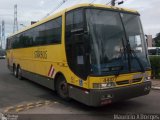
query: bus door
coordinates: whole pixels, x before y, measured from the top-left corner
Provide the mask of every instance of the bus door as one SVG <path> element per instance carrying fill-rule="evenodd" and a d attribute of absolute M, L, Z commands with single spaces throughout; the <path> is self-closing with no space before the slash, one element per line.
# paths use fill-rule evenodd
<path fill-rule="evenodd" d="M 77 10 L 70 12 L 66 14 L 66 51 L 67 59 L 69 66 L 74 73 L 79 77 L 83 79 L 86 79 L 88 74 L 89 64 L 89 54 L 88 47 L 87 32 L 85 32 L 84 24 L 83 9 L 77 9 Z"/>

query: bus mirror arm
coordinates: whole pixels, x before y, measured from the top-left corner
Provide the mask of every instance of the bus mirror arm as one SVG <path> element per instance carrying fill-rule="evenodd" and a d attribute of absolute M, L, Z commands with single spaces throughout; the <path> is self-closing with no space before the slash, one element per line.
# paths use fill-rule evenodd
<path fill-rule="evenodd" d="M 70 32 L 73 34 L 84 33 L 84 29 L 82 28 L 75 28 L 77 29 L 72 29 Z"/>
<path fill-rule="evenodd" d="M 89 32 L 83 29 L 83 28 L 80 28 L 76 29 L 72 29 L 71 32 L 70 30 L 71 34 L 87 34 L 87 36 Z"/>

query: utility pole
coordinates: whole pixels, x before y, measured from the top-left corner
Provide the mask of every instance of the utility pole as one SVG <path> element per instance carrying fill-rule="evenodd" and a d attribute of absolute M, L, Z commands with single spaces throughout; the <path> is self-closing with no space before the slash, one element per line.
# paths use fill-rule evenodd
<path fill-rule="evenodd" d="M 13 32 L 14 34 L 17 30 L 18 32 L 18 25 L 17 12 L 17 5 L 18 4 L 14 5 L 14 21 Z"/>
<path fill-rule="evenodd" d="M 117 0 L 111 0 L 110 4 L 111 2 L 111 6 L 115 6 Z M 124 1 L 123 0 L 119 2 L 118 1 L 118 5 L 120 5 L 124 3 Z"/>
<path fill-rule="evenodd" d="M 116 0 L 112 0 L 111 3 L 112 6 L 116 6 L 115 5 Z"/>
<path fill-rule="evenodd" d="M 2 41 L 1 40 L 2 44 L 1 47 L 2 45 L 2 49 L 4 44 L 4 46 L 6 45 L 5 38 L 5 22 L 6 21 L 2 20 L 2 39 L 1 37 Z M 4 47 L 4 48 L 5 48 L 6 47 Z"/>

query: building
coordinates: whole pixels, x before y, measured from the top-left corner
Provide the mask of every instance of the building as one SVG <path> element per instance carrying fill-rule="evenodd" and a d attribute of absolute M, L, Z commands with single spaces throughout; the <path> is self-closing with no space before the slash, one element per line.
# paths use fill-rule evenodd
<path fill-rule="evenodd" d="M 154 41 L 152 37 L 152 35 L 146 35 L 146 39 L 148 47 L 154 47 L 155 45 Z"/>

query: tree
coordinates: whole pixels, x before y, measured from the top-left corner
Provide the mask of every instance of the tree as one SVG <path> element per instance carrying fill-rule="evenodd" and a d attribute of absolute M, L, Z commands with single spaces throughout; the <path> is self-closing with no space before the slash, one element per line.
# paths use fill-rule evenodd
<path fill-rule="evenodd" d="M 160 33 L 158 33 L 154 39 L 155 43 L 156 48 L 157 47 L 160 47 Z"/>

